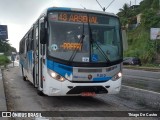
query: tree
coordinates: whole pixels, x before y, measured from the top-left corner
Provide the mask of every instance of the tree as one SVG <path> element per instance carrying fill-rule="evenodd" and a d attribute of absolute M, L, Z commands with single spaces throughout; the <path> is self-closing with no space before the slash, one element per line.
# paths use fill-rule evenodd
<path fill-rule="evenodd" d="M 141 11 L 142 11 L 146 9 L 147 9 L 151 8 L 152 2 L 154 0 L 144 0 L 140 3 Z"/>
<path fill-rule="evenodd" d="M 131 11 L 129 6 L 126 2 L 123 6 L 124 7 L 119 9 L 120 13 L 119 12 L 120 17 L 126 17 L 126 18 L 130 17 L 130 13 Z"/>
<path fill-rule="evenodd" d="M 11 55 L 11 52 L 17 52 L 15 48 L 11 46 L 8 42 L 10 40 L 6 40 L 0 39 L 0 52 L 1 52 L 7 55 Z"/>
<path fill-rule="evenodd" d="M 120 20 L 123 26 L 124 26 L 132 20 L 132 17 L 136 15 L 136 10 L 132 10 L 128 4 L 126 2 L 121 9 L 118 10 L 121 11 L 117 14 L 120 18 Z"/>
<path fill-rule="evenodd" d="M 154 9 L 158 10 L 159 8 L 159 0 L 153 0 L 151 7 Z"/>
<path fill-rule="evenodd" d="M 152 27 L 160 27 L 160 16 L 157 15 L 157 11 L 153 10 L 154 9 L 150 9 L 143 11 L 142 19 L 141 22 L 144 27 L 144 28 L 149 29 Z"/>

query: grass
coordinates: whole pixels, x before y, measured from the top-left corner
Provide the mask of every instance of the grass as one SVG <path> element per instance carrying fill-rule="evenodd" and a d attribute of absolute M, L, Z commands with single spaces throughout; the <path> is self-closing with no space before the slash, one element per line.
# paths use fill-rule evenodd
<path fill-rule="evenodd" d="M 152 64 L 155 60 L 156 50 L 155 41 L 150 40 L 150 30 L 147 30 L 142 27 L 144 26 L 140 26 L 133 30 L 129 31 L 128 32 L 128 46 L 129 46 L 128 50 L 124 52 L 124 56 L 127 57 L 137 57 L 141 59 L 142 64 L 148 64 L 148 63 Z M 159 44 L 160 46 L 160 43 L 156 43 Z"/>
<path fill-rule="evenodd" d="M 8 57 L 4 55 L 0 55 L 0 66 L 4 65 L 4 66 L 10 63 L 11 61 L 7 58 Z"/>

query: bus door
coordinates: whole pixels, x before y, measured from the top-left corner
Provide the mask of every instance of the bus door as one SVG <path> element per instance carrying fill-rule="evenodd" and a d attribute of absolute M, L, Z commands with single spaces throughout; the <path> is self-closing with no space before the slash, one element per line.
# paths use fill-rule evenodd
<path fill-rule="evenodd" d="M 42 88 L 38 90 L 42 90 L 43 88 L 43 78 L 44 80 L 43 72 L 45 61 L 46 56 L 45 55 L 45 45 L 40 43 L 40 39 L 41 35 L 40 33 L 41 29 L 45 26 L 44 23 L 44 17 L 42 17 L 39 21 L 39 87 Z"/>

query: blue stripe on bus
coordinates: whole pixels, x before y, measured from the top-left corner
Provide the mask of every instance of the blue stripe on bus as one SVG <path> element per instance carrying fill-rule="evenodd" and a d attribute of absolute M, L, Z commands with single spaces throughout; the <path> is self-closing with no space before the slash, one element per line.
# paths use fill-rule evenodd
<path fill-rule="evenodd" d="M 27 55 L 28 53 L 28 66 L 31 70 L 33 62 L 32 51 L 28 51 Z"/>
<path fill-rule="evenodd" d="M 71 8 L 59 7 L 56 8 L 56 7 L 52 8 L 48 8 L 48 11 L 58 10 L 71 11 Z"/>
<path fill-rule="evenodd" d="M 111 79 L 113 77 L 100 77 L 96 78 L 93 78 L 93 81 L 107 81 Z"/>
<path fill-rule="evenodd" d="M 73 67 L 68 66 L 61 64 L 55 62 L 50 60 L 47 60 L 47 68 L 48 68 L 63 76 L 65 77 L 66 74 L 70 76 L 73 72 Z"/>

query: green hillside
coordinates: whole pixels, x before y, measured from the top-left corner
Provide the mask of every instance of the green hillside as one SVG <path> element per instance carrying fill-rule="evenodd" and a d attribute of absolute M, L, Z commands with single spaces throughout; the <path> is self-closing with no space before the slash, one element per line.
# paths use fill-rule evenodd
<path fill-rule="evenodd" d="M 129 48 L 128 50 L 124 52 L 124 56 L 128 56 L 126 57 L 133 56 L 138 57 L 142 60 L 142 64 L 154 63 L 157 54 L 158 55 L 160 52 L 160 40 L 155 41 L 151 40 L 150 39 L 150 28 L 160 28 L 160 15 L 159 4 L 159 0 L 143 0 L 140 4 L 140 6 L 136 6 L 136 8 L 132 8 L 127 4 L 126 3 L 117 15 L 120 17 L 120 20 L 123 26 L 129 25 L 130 26 L 134 24 L 136 24 L 137 20 L 136 15 L 140 14 L 141 12 L 141 21 L 139 25 L 136 26 L 139 26 L 131 29 L 130 27 L 126 28 L 128 38 L 128 42 Z"/>

